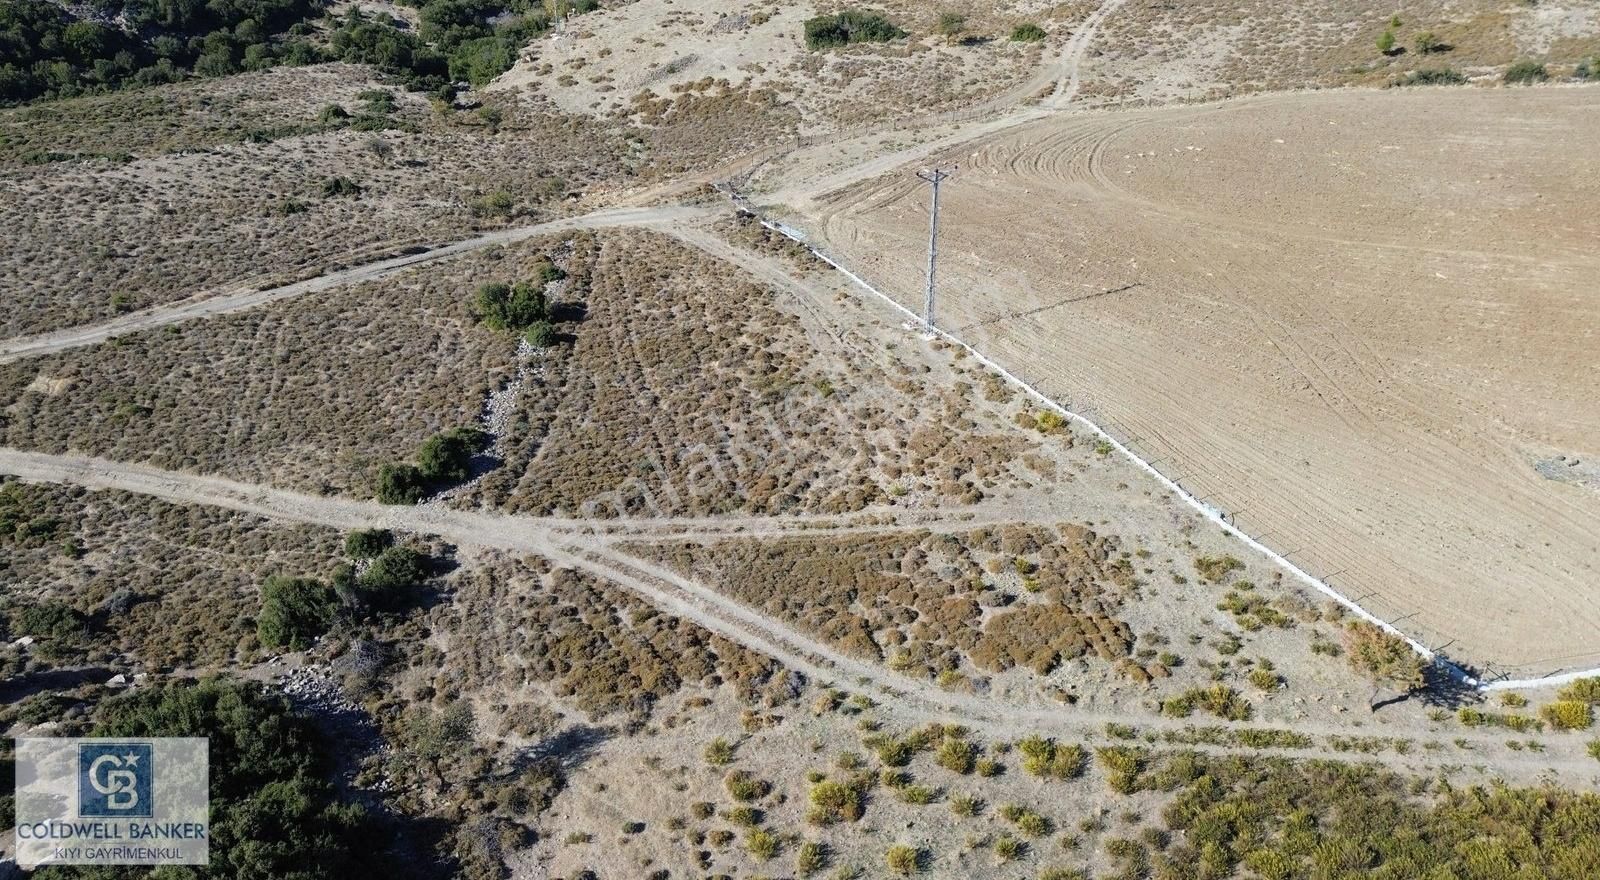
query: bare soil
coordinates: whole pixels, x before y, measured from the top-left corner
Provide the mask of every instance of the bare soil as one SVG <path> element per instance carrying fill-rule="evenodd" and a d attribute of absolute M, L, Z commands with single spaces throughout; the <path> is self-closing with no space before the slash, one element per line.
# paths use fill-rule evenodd
<path fill-rule="evenodd" d="M 1584 145 L 1597 134 L 1587 88 L 1327 94 L 1240 101 L 1209 107 L 1085 116 L 1038 124 L 947 149 L 939 158 L 962 165 L 961 176 L 945 188 L 942 323 L 1056 397 L 1098 418 L 1189 487 L 1358 601 L 1449 654 L 1497 671 L 1539 673 L 1594 664 L 1600 494 L 1541 476 L 1534 463 L 1558 454 L 1588 459 L 1600 421 L 1588 328 L 1599 320 L 1587 287 L 1596 270 Z M 904 303 L 919 303 L 927 220 L 924 188 L 904 170 L 845 192 L 806 219 L 842 257 Z"/>

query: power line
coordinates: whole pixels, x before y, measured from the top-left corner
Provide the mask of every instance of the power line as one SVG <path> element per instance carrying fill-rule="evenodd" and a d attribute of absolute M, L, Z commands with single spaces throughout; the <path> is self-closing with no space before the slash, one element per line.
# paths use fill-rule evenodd
<path fill-rule="evenodd" d="M 917 172 L 917 176 L 932 185 L 932 198 L 926 291 L 923 321 L 926 330 L 931 333 L 935 328 L 935 286 L 940 184 L 951 175 L 958 166 L 954 166 L 949 172 L 939 168 Z"/>

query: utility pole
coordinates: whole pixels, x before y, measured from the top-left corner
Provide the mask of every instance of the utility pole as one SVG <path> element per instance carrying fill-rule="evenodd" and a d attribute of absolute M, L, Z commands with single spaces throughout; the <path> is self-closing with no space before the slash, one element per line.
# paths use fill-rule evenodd
<path fill-rule="evenodd" d="M 935 280 L 936 266 L 940 184 L 949 177 L 956 168 L 952 167 L 951 171 L 935 168 L 930 171 L 917 171 L 918 177 L 932 184 L 932 199 L 926 294 L 923 321 L 926 330 L 931 334 L 935 329 Z"/>

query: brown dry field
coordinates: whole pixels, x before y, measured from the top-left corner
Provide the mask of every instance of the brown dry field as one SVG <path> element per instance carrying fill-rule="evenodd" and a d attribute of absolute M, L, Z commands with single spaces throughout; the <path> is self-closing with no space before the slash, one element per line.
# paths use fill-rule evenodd
<path fill-rule="evenodd" d="M 1561 459 L 1588 458 L 1600 433 L 1600 386 L 1592 344 L 1600 308 L 1593 296 L 1595 161 L 1587 147 L 1600 132 L 1591 89 L 1551 88 L 1344 93 L 1244 100 L 1214 106 L 1083 116 L 1031 125 L 948 150 L 940 159 L 962 165 L 946 194 L 942 244 L 942 324 L 1051 393 L 1102 420 L 1190 489 L 1348 595 L 1448 654 L 1495 671 L 1531 675 L 1600 662 L 1592 637 L 1600 620 L 1600 495 L 1564 475 Z M 927 194 L 907 172 L 845 190 L 806 219 L 839 255 L 904 303 L 920 303 Z"/>

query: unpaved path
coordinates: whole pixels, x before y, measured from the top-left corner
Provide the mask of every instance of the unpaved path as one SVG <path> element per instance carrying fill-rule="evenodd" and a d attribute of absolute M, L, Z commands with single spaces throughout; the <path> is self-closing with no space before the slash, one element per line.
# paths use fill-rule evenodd
<path fill-rule="evenodd" d="M 333 272 L 286 285 L 260 290 L 244 290 L 218 295 L 206 292 L 183 302 L 142 310 L 99 323 L 0 341 L 0 363 L 96 344 L 120 335 L 193 320 L 238 312 L 309 293 L 322 292 L 339 286 L 384 278 L 406 269 L 446 259 L 491 246 L 510 244 L 541 235 L 574 230 L 684 222 L 705 218 L 710 209 L 685 206 L 613 208 L 566 219 L 490 232 L 432 249 L 413 252 Z"/>
<path fill-rule="evenodd" d="M 619 552 L 611 543 L 630 537 L 625 531 L 599 537 L 554 529 L 545 521 L 481 512 L 391 506 L 342 498 L 313 496 L 269 487 L 82 456 L 55 455 L 0 448 L 0 472 L 26 480 L 133 492 L 177 503 L 215 506 L 273 519 L 349 530 L 378 527 L 439 536 L 460 545 L 539 555 L 557 564 L 583 570 L 634 593 L 659 608 L 774 659 L 816 680 L 871 686 L 878 701 L 890 703 L 899 721 L 955 720 L 1004 737 L 1032 730 L 1063 735 L 1092 744 L 1117 743 L 1104 732 L 1108 723 L 1132 725 L 1146 732 L 1185 731 L 1201 726 L 1220 726 L 1238 730 L 1282 729 L 1267 725 L 1207 721 L 1196 723 L 1143 713 L 1079 707 L 1058 709 L 1005 703 L 978 695 L 947 691 L 851 656 L 663 566 Z M 1453 731 L 1419 735 L 1396 731 L 1400 737 L 1438 744 L 1437 750 L 1369 755 L 1336 752 L 1328 747 L 1289 750 L 1195 745 L 1196 750 L 1219 754 L 1273 754 L 1378 763 L 1410 773 L 1443 772 L 1471 760 L 1492 764 L 1495 775 L 1531 779 L 1556 771 L 1575 786 L 1596 775 L 1594 761 L 1583 754 L 1577 737 L 1554 737 L 1543 754 L 1504 750 L 1502 734 Z M 1374 723 L 1362 726 L 1293 722 L 1293 731 L 1310 736 L 1381 736 L 1390 733 Z M 1457 752 L 1457 741 L 1471 745 L 1471 753 Z"/>

